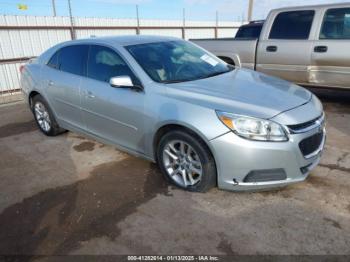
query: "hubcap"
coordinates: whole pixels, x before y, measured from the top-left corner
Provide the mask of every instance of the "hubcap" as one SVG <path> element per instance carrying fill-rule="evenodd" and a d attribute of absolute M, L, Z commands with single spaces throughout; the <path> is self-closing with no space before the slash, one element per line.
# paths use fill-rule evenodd
<path fill-rule="evenodd" d="M 40 102 L 37 102 L 34 107 L 34 112 L 36 119 L 42 130 L 43 130 L 46 132 L 48 132 L 49 131 L 51 127 L 51 123 L 49 114 L 47 110 L 44 105 Z"/>
<path fill-rule="evenodd" d="M 202 166 L 201 162 L 197 153 L 190 145 L 183 141 L 176 140 L 170 142 L 165 145 L 163 152 L 163 164 L 170 178 L 174 180 L 178 184 L 184 187 L 196 185 L 201 179 L 202 177 Z"/>

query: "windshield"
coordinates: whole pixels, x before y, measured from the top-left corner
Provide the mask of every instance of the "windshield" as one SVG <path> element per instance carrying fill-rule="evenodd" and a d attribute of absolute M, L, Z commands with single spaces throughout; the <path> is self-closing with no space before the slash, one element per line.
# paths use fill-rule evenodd
<path fill-rule="evenodd" d="M 162 83 L 172 83 L 196 80 L 222 74 L 232 70 L 233 68 L 212 55 L 190 43 L 185 41 L 169 41 L 165 42 L 160 42 L 125 46 L 128 51 L 135 59 L 143 69 L 154 81 Z"/>

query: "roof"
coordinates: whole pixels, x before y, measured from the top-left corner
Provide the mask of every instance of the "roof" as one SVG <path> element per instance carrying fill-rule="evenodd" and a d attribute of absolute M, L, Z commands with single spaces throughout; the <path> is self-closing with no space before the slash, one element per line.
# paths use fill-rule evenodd
<path fill-rule="evenodd" d="M 244 24 L 240 27 L 251 27 L 262 26 L 264 24 L 265 20 L 257 20 L 255 21 L 251 21 L 247 24 Z"/>
<path fill-rule="evenodd" d="M 182 39 L 173 37 L 163 36 L 141 35 L 126 35 L 124 36 L 119 36 L 97 37 L 93 37 L 84 39 L 74 40 L 74 42 L 78 42 L 85 43 L 83 42 L 96 43 L 107 43 L 115 45 L 116 44 L 122 46 L 141 44 L 156 42 L 173 41 L 183 40 Z"/>
<path fill-rule="evenodd" d="M 285 7 L 272 10 L 273 11 L 294 10 L 299 10 L 312 9 L 325 8 L 329 8 L 346 7 L 350 7 L 350 2 L 346 2 L 342 3 L 333 3 L 317 5 L 311 5 L 295 6 Z"/>

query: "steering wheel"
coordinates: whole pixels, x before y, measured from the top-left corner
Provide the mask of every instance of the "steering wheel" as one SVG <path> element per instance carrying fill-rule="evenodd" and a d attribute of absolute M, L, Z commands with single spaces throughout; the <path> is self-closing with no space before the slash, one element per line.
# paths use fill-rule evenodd
<path fill-rule="evenodd" d="M 176 71 L 175 73 L 175 77 L 177 77 L 183 70 L 187 68 L 191 68 L 191 66 L 187 63 L 183 63 L 185 64 L 180 65 Z"/>

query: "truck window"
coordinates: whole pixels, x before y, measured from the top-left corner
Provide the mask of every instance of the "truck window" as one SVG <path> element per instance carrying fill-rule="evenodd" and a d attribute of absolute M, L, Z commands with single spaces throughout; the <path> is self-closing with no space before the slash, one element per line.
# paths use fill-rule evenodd
<path fill-rule="evenodd" d="M 326 14 L 325 14 L 320 34 L 320 39 L 350 39 L 350 8 L 338 8 L 336 9 L 331 9 L 327 10 Z"/>
<path fill-rule="evenodd" d="M 263 24 L 255 24 L 257 25 L 253 25 L 241 26 L 238 31 L 235 37 L 237 39 L 258 39 L 260 35 L 262 28 Z"/>
<path fill-rule="evenodd" d="M 291 11 L 279 13 L 275 19 L 268 39 L 286 39 L 297 40 L 308 39 L 310 32 L 315 12 L 316 11 L 310 10 L 304 10 L 300 11 Z"/>

